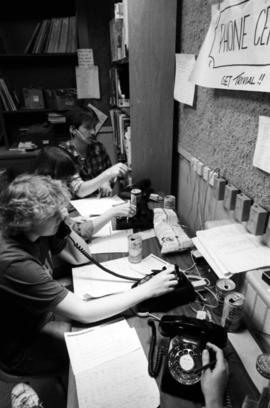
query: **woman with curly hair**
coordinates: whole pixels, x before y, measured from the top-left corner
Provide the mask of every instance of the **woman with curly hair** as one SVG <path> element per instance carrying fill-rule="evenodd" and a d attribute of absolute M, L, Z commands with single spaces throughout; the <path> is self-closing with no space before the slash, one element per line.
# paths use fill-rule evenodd
<path fill-rule="evenodd" d="M 172 268 L 161 272 L 145 283 L 121 293 L 85 302 L 53 279 L 51 256 L 56 253 L 66 261 L 74 265 L 88 261 L 75 246 L 74 242 L 79 243 L 86 251 L 90 251 L 85 242 L 73 231 L 68 230 L 68 236 L 63 236 L 60 226 L 69 198 L 61 182 L 46 176 L 30 175 L 20 175 L 1 193 L 0 204 L 1 245 L 0 250 L 0 319 L 2 329 L 0 339 L 0 364 L 6 372 L 22 374 L 53 373 L 67 369 L 69 361 L 64 339 L 64 332 L 69 330 L 69 325 L 64 319 L 71 319 L 83 323 L 95 322 L 115 315 L 149 298 L 173 291 L 177 281 Z M 63 321 L 55 321 L 55 314 L 62 316 Z"/>

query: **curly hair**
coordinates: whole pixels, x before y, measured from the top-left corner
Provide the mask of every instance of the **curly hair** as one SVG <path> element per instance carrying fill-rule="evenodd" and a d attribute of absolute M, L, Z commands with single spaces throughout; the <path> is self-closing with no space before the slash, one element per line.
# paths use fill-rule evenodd
<path fill-rule="evenodd" d="M 38 224 L 60 212 L 69 205 L 69 195 L 67 190 L 60 181 L 54 180 L 48 176 L 44 176 L 23 174 L 14 179 L 1 194 L 0 199 L 0 224 L 3 235 L 12 236 L 27 231 L 31 230 L 33 226 Z"/>

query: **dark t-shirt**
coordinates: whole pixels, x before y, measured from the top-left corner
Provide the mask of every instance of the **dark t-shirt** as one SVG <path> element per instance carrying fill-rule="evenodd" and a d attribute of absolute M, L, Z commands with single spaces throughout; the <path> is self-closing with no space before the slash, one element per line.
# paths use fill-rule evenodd
<path fill-rule="evenodd" d="M 14 366 L 23 359 L 23 353 L 26 347 L 31 345 L 34 340 L 35 335 L 50 317 L 50 313 L 54 308 L 58 304 L 64 299 L 69 291 L 52 278 L 52 266 L 51 255 L 60 252 L 65 245 L 65 240 L 54 237 L 41 237 L 34 243 L 28 240 L 23 236 L 18 236 L 15 238 L 6 238 L 0 237 L 1 248 L 0 251 L 0 322 L 1 326 L 0 343 L 0 361 L 9 367 Z"/>

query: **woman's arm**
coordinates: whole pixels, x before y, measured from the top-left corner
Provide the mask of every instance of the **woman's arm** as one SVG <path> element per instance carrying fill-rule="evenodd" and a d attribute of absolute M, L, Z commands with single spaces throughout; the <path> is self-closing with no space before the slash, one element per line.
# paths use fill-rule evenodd
<path fill-rule="evenodd" d="M 133 307 L 137 304 L 151 297 L 155 297 L 173 291 L 178 282 L 175 275 L 173 266 L 162 272 L 161 272 L 148 281 L 143 284 L 119 294 L 107 296 L 89 301 L 84 301 L 82 300 L 71 292 L 55 307 L 55 312 L 64 316 L 70 319 L 76 320 L 82 323 L 90 323 L 108 318 L 120 313 L 129 308 Z"/>
<path fill-rule="evenodd" d="M 93 228 L 92 233 L 94 234 L 97 232 L 113 218 L 116 217 L 130 217 L 134 216 L 136 211 L 136 207 L 132 205 L 131 207 L 130 202 L 126 202 L 121 204 L 120 204 L 115 207 L 113 207 L 91 221 Z"/>

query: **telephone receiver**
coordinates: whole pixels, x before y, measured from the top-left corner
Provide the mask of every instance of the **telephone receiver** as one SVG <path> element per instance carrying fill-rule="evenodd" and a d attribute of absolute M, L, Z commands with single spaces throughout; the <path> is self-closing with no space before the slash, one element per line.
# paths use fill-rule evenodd
<path fill-rule="evenodd" d="M 207 342 L 211 342 L 221 348 L 225 348 L 227 341 L 227 333 L 224 327 L 211 322 L 183 315 L 176 316 L 170 315 L 164 315 L 159 322 L 159 331 L 162 336 L 169 338 L 169 344 L 166 351 L 163 355 L 165 354 L 166 360 L 163 366 L 161 385 L 161 389 L 167 393 L 195 401 L 203 402 L 204 398 L 200 386 L 200 382 L 202 371 L 202 352 L 206 347 Z M 151 322 L 152 330 L 152 341 L 150 346 L 149 359 L 149 373 L 155 376 L 158 374 L 157 369 L 157 361 L 154 362 L 154 354 L 155 330 Z M 209 349 L 211 367 L 215 366 L 215 354 Z M 160 358 L 160 349 L 156 354 L 156 358 Z M 161 338 L 160 344 L 165 343 Z M 162 364 L 159 363 L 159 369 Z"/>

